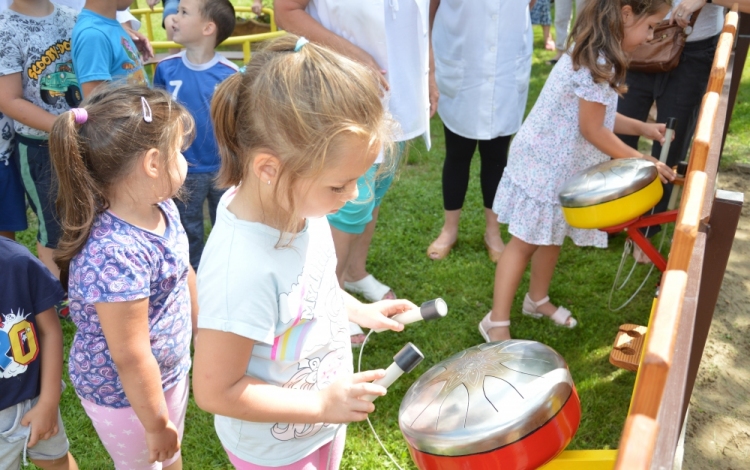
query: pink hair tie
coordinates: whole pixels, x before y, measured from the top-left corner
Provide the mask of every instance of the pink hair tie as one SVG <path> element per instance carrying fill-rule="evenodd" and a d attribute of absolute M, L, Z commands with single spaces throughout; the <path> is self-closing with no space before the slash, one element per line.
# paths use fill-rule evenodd
<path fill-rule="evenodd" d="M 83 108 L 71 108 L 71 110 L 70 110 L 73 114 L 75 119 L 75 123 L 80 125 L 86 122 L 88 118 L 88 114 L 86 110 Z"/>

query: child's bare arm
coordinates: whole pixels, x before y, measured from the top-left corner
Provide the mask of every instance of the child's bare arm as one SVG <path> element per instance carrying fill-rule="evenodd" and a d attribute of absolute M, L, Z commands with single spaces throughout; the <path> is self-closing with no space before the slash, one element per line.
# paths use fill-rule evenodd
<path fill-rule="evenodd" d="M 145 429 L 150 461 L 162 461 L 172 457 L 179 448 L 178 431 L 170 420 L 163 391 L 160 369 L 151 349 L 148 313 L 149 300 L 145 298 L 128 302 L 96 303 L 95 306 L 112 359 L 116 366 L 123 388 L 132 408 Z"/>
<path fill-rule="evenodd" d="M 614 159 L 627 158 L 644 158 L 655 164 L 663 182 L 672 181 L 675 176 L 673 171 L 653 157 L 645 155 L 630 147 L 617 137 L 613 131 L 604 126 L 604 122 L 606 111 L 606 106 L 600 103 L 592 102 L 579 98 L 579 128 L 582 136 L 599 150 Z M 626 122 L 624 130 L 629 130 Z"/>
<path fill-rule="evenodd" d="M 95 80 L 97 81 L 92 81 L 86 82 L 81 84 L 83 95 L 84 97 L 88 97 L 92 94 L 91 93 L 101 84 L 106 82 L 102 80 Z"/>
<path fill-rule="evenodd" d="M 12 74 L 0 76 L 0 112 L 15 120 L 35 129 L 47 132 L 50 132 L 56 116 L 30 102 L 23 97 L 22 77 L 20 72 Z"/>
<path fill-rule="evenodd" d="M 368 383 L 385 375 L 383 370 L 368 371 L 337 381 L 321 391 L 284 388 L 269 384 L 245 374 L 255 342 L 249 339 L 232 333 L 208 329 L 200 329 L 200 340 L 196 344 L 193 366 L 193 387 L 194 397 L 199 407 L 208 412 L 252 422 L 319 423 L 343 423 L 362 420 L 375 409 L 371 402 L 359 399 L 364 395 L 371 394 L 380 396 L 385 393 L 384 387 Z"/>
<path fill-rule="evenodd" d="M 22 419 L 21 425 L 31 426 L 28 447 L 32 447 L 40 440 L 46 440 L 58 433 L 58 409 L 61 392 L 61 385 L 63 354 L 63 336 L 55 308 L 53 307 L 36 315 L 37 338 L 40 351 L 40 395 L 37 404 L 26 413 Z"/>
<path fill-rule="evenodd" d="M 199 307 L 197 296 L 196 274 L 192 266 L 190 266 L 187 280 L 190 297 L 191 308 L 191 312 L 192 334 L 195 339 L 198 331 L 197 326 Z"/>

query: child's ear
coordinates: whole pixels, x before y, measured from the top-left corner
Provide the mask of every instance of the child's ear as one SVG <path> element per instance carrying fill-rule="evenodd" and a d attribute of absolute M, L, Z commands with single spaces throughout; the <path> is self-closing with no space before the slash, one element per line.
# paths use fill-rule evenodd
<path fill-rule="evenodd" d="M 216 25 L 213 21 L 209 21 L 204 24 L 203 29 L 203 35 L 206 36 L 214 35 L 216 33 L 217 29 Z"/>
<path fill-rule="evenodd" d="M 628 25 L 630 21 L 634 18 L 634 14 L 631 6 L 630 5 L 626 5 L 622 7 L 621 12 L 622 16 L 623 24 Z"/>
<path fill-rule="evenodd" d="M 281 163 L 277 157 L 268 153 L 257 153 L 252 162 L 252 171 L 262 184 L 275 184 L 280 171 Z"/>
<path fill-rule="evenodd" d="M 161 175 L 162 165 L 160 157 L 160 153 L 158 149 L 152 148 L 145 152 L 141 162 L 141 166 L 145 174 L 149 177 L 155 179 L 159 179 Z"/>

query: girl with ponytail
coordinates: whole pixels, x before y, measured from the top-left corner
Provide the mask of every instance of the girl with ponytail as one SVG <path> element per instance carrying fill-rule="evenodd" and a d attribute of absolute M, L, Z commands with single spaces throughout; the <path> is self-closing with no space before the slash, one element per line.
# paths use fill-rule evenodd
<path fill-rule="evenodd" d="M 348 321 L 372 328 L 403 329 L 389 316 L 414 307 L 406 300 L 390 300 L 364 305 L 340 289 L 336 274 L 336 256 L 327 216 L 357 197 L 357 180 L 371 167 L 382 146 L 389 147 L 393 131 L 390 118 L 381 104 L 379 78 L 368 68 L 302 38 L 286 34 L 255 55 L 244 71 L 228 78 L 215 90 L 211 112 L 222 162 L 218 183 L 230 187 L 219 203 L 215 225 L 208 239 L 198 272 L 199 312 L 192 386 L 198 406 L 215 415 L 215 429 L 233 465 L 239 469 L 337 469 L 342 455 L 346 428 L 337 425 L 365 419 L 375 406 L 362 396 L 385 394 L 385 389 L 370 382 L 383 376 L 383 370 L 353 374 Z"/>
<path fill-rule="evenodd" d="M 510 313 L 515 294 L 527 266 L 531 260 L 531 282 L 523 303 L 522 313 L 535 318 L 548 318 L 560 327 L 573 328 L 578 323 L 569 310 L 550 302 L 548 292 L 563 241 L 567 235 L 579 246 L 607 247 L 607 234 L 601 231 L 576 229 L 566 224 L 557 196 L 558 187 L 577 172 L 612 158 L 643 158 L 655 163 L 663 182 L 675 178 L 672 170 L 652 157 L 643 155 L 624 144 L 614 133 L 638 135 L 660 142 L 664 140 L 665 124 L 647 124 L 616 113 L 618 95 L 627 91 L 624 82 L 629 53 L 639 45 L 653 37 L 653 30 L 669 10 L 671 0 L 587 0 L 571 33 L 568 52 L 562 56 L 553 69 L 535 105 L 511 144 L 507 166 L 498 187 L 493 206 L 499 222 L 507 224 L 512 237 L 498 261 L 495 278 L 493 308 L 479 324 L 479 330 L 486 342 L 510 339 Z"/>
<path fill-rule="evenodd" d="M 180 444 L 187 405 L 194 275 L 189 263 L 187 238 L 173 200 L 186 176 L 187 164 L 180 150 L 190 144 L 193 126 L 191 115 L 165 92 L 134 85 L 114 84 L 98 88 L 81 107 L 62 114 L 54 122 L 50 139 L 51 158 L 59 183 L 57 206 L 64 232 L 55 259 L 67 279 L 71 318 L 77 329 L 70 352 L 69 375 L 82 404 L 116 468 L 143 469 L 181 468 Z"/>

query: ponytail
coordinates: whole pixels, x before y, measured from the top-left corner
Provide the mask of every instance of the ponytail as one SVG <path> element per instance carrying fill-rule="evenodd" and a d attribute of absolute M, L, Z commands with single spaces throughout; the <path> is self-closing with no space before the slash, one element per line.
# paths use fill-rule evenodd
<path fill-rule="evenodd" d="M 65 235 L 59 242 L 54 258 L 56 263 L 66 278 L 70 260 L 80 251 L 88 238 L 96 214 L 105 209 L 106 200 L 101 190 L 93 179 L 80 151 L 79 138 L 74 112 L 68 111 L 57 117 L 54 122 L 50 136 L 50 154 L 53 167 L 57 175 L 58 187 L 56 205 Z"/>
<path fill-rule="evenodd" d="M 244 73 L 236 73 L 222 82 L 215 90 L 211 106 L 211 116 L 214 128 L 214 132 L 221 160 L 221 164 L 217 178 L 218 185 L 222 187 L 228 187 L 239 184 L 243 177 L 245 160 L 242 156 L 242 150 L 238 141 L 240 132 L 248 132 L 246 127 L 239 125 L 240 113 L 243 108 L 241 104 Z"/>

